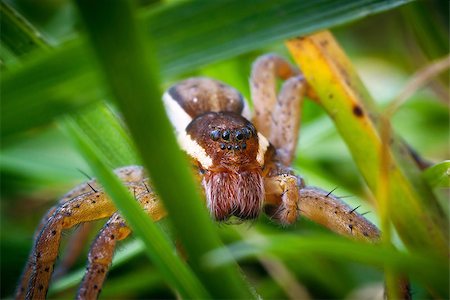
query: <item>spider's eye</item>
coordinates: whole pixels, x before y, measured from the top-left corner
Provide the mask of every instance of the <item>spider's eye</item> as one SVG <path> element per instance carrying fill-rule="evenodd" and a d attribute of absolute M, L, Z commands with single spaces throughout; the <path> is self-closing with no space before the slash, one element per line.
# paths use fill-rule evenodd
<path fill-rule="evenodd" d="M 242 143 L 241 147 L 244 151 L 246 148 L 246 143 Z"/>
<path fill-rule="evenodd" d="M 230 150 L 234 147 L 230 144 L 228 144 L 227 147 L 228 150 Z"/>
<path fill-rule="evenodd" d="M 220 147 L 222 150 L 225 150 L 226 146 L 223 142 L 222 144 L 221 142 Z"/>
<path fill-rule="evenodd" d="M 235 132 L 235 136 L 237 140 L 242 140 L 244 137 L 244 133 L 242 131 L 238 130 Z"/>
<path fill-rule="evenodd" d="M 225 130 L 222 134 L 222 138 L 225 140 L 229 140 L 230 136 L 230 134 L 229 130 Z"/>
<path fill-rule="evenodd" d="M 239 145 L 235 145 L 234 148 L 235 150 L 239 150 L 240 148 L 240 146 Z"/>
<path fill-rule="evenodd" d="M 249 139 L 251 136 L 251 131 L 246 127 L 242 129 L 242 132 L 246 139 Z"/>
<path fill-rule="evenodd" d="M 216 130 L 218 129 L 214 130 L 210 132 L 210 136 L 212 140 L 216 141 L 220 138 L 220 134 L 221 136 L 220 130 Z"/>

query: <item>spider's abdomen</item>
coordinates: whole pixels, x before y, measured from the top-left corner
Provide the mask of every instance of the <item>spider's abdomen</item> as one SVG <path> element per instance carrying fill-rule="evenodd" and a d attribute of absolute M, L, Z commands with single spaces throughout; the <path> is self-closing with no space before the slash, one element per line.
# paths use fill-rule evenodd
<path fill-rule="evenodd" d="M 191 120 L 204 113 L 209 112 L 233 112 L 240 115 L 243 111 L 245 102 L 241 94 L 235 89 L 219 81 L 208 78 L 200 77 L 195 77 L 184 80 L 176 84 L 168 89 L 164 96 L 164 100 L 169 117 L 173 123 L 177 123 L 181 121 L 179 117 L 181 112 L 185 113 Z M 185 122 L 184 127 L 188 126 Z"/>

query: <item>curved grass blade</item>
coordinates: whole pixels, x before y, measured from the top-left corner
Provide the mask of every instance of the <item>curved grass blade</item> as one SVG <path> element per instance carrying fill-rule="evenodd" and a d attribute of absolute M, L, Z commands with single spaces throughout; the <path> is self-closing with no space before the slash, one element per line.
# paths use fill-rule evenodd
<path fill-rule="evenodd" d="M 195 276 L 180 259 L 175 253 L 169 242 L 164 236 L 159 229 L 150 219 L 145 213 L 138 203 L 109 168 L 104 160 L 103 156 L 99 150 L 85 140 L 84 136 L 75 123 L 68 120 L 66 125 L 78 147 L 85 157 L 94 173 L 113 201 L 135 234 L 141 238 L 146 247 L 146 252 L 153 262 L 159 269 L 168 282 L 173 287 L 185 298 L 205 298 L 209 295 Z"/>
<path fill-rule="evenodd" d="M 170 124 L 160 100 L 159 82 L 153 48 L 147 50 L 136 22 L 133 17 L 134 9 L 128 1 L 99 1 L 79 0 L 78 4 L 108 84 L 117 101 L 149 172 L 155 188 L 163 201 L 173 224 L 188 254 L 192 267 L 212 296 L 219 298 L 251 298 L 252 296 L 241 276 L 236 265 L 224 267 L 218 270 L 206 270 L 200 261 L 203 254 L 213 249 L 218 248 L 221 244 L 199 195 L 196 185 L 188 168 L 187 161 L 179 149 Z"/>
<path fill-rule="evenodd" d="M 381 139 L 373 120 L 377 118 L 377 112 L 371 98 L 342 50 L 329 32 L 321 32 L 307 37 L 294 39 L 287 42 L 287 46 L 304 73 L 306 79 L 318 95 L 318 102 L 328 113 L 348 146 L 357 165 L 371 190 L 376 194 L 379 186 Z M 390 159 L 388 195 L 389 216 L 405 243 L 412 248 L 424 249 L 433 249 L 437 253 L 446 257 L 448 253 L 448 228 L 446 218 L 429 188 L 421 178 L 415 162 L 401 151 L 401 143 L 396 142 L 397 146 L 390 149 L 400 154 Z M 412 162 L 405 167 L 408 160 Z"/>
<path fill-rule="evenodd" d="M 429 185 L 434 188 L 450 188 L 450 160 L 446 160 L 436 164 L 426 169 L 423 174 Z"/>
<path fill-rule="evenodd" d="M 89 139 L 103 154 L 104 158 L 108 163 L 110 168 L 114 169 L 123 166 L 140 164 L 138 156 L 133 143 L 128 133 L 119 121 L 116 115 L 107 107 L 105 103 L 97 103 L 73 115 L 73 119 L 84 134 L 86 139 Z"/>

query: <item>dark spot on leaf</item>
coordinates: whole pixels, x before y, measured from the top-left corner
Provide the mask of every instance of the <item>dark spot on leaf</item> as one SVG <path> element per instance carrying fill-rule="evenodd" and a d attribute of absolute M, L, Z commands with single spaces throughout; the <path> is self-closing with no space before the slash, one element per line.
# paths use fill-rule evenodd
<path fill-rule="evenodd" d="M 353 108 L 353 114 L 358 117 L 362 117 L 364 113 L 362 109 L 359 105 L 355 105 Z"/>

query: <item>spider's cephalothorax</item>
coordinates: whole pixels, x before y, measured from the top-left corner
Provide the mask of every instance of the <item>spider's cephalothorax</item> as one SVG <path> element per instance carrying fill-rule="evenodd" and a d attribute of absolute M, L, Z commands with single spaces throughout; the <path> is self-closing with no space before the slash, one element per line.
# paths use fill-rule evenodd
<path fill-rule="evenodd" d="M 259 215 L 264 201 L 264 187 L 262 173 L 265 152 L 268 146 L 268 142 L 262 135 L 258 134 L 252 123 L 241 115 L 245 105 L 243 98 L 236 90 L 218 81 L 205 78 L 191 78 L 172 87 L 164 97 L 169 116 L 178 132 L 178 137 L 181 147 L 198 163 L 198 167 L 203 176 L 202 183 L 206 197 L 207 205 L 213 218 L 221 221 L 233 216 L 243 219 L 253 219 Z"/>
<path fill-rule="evenodd" d="M 163 98 L 169 118 L 174 126 L 180 146 L 192 160 L 205 194 L 207 205 L 213 218 L 222 221 L 234 216 L 240 219 L 254 219 L 263 211 L 273 220 L 285 225 L 294 224 L 300 214 L 341 234 L 372 241 L 380 236 L 377 228 L 359 214 L 330 193 L 317 188 L 305 186 L 301 178 L 295 175 L 290 168 L 296 149 L 300 119 L 300 103 L 306 88 L 305 82 L 297 70 L 284 59 L 273 55 L 266 55 L 258 59 L 253 66 L 250 82 L 255 115 L 252 119 L 246 103 L 238 91 L 218 81 L 206 78 L 192 78 L 176 84 L 165 93 Z M 76 299 L 94 299 L 98 297 L 114 252 L 117 242 L 126 238 L 132 232 L 98 182 L 94 179 L 76 187 L 61 198 L 60 202 L 44 217 L 35 235 L 35 242 L 17 289 L 16 299 L 40 299 L 45 298 L 57 256 L 62 231 L 82 223 L 110 217 L 90 248 L 88 265 Z M 148 214 L 156 221 L 165 216 L 165 211 L 157 196 L 152 190 L 145 171 L 140 166 L 127 166 L 114 171 Z M 278 77 L 285 80 L 279 92 L 275 90 Z M 77 256 L 77 251 L 68 256 Z"/>
<path fill-rule="evenodd" d="M 201 170 L 203 177 L 202 183 L 206 196 L 207 204 L 211 214 L 216 220 L 225 220 L 232 215 L 242 219 L 249 219 L 256 218 L 261 210 L 264 198 L 261 153 L 263 151 L 256 131 L 251 123 L 241 116 L 231 112 L 208 112 L 194 119 L 186 128 L 186 133 L 196 141 L 205 152 L 212 162 Z"/>

